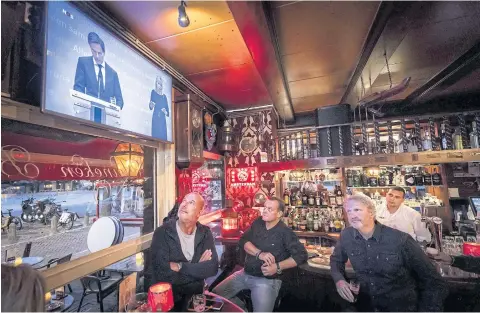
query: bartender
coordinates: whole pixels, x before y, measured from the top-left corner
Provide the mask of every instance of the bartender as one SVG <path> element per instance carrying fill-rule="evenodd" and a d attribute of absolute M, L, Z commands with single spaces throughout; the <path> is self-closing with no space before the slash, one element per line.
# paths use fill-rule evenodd
<path fill-rule="evenodd" d="M 401 187 L 391 187 L 386 196 L 386 204 L 380 206 L 377 209 L 376 217 L 377 221 L 387 226 L 391 227 L 409 234 L 417 241 L 424 241 L 431 242 L 431 234 L 424 224 L 421 220 L 421 214 L 415 210 L 409 207 L 404 204 L 405 190 Z"/>

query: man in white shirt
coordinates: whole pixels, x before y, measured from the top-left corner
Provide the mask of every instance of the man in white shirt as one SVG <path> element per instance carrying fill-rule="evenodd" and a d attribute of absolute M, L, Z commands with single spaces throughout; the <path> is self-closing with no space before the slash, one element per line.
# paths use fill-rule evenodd
<path fill-rule="evenodd" d="M 377 208 L 376 218 L 378 222 L 395 229 L 402 231 L 411 235 L 416 241 L 424 241 L 431 242 L 431 234 L 424 224 L 421 221 L 421 214 L 415 210 L 403 204 L 405 194 L 405 190 L 400 187 L 391 187 L 386 196 L 386 204 Z"/>

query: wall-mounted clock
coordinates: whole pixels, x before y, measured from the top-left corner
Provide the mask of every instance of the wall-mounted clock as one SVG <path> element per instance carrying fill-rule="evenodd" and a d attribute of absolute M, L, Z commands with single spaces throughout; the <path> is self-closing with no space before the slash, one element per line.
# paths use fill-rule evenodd
<path fill-rule="evenodd" d="M 241 152 L 245 153 L 246 154 L 252 153 L 257 147 L 257 141 L 255 137 L 244 137 L 240 142 L 240 144 L 239 144 Z"/>

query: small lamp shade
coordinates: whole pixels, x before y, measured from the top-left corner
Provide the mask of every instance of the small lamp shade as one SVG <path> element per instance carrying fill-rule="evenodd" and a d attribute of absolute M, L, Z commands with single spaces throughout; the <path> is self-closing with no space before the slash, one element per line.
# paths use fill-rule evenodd
<path fill-rule="evenodd" d="M 222 237 L 235 237 L 239 235 L 239 228 L 238 217 L 223 217 L 222 220 L 222 227 L 221 231 Z"/>
<path fill-rule="evenodd" d="M 170 283 L 165 283 L 161 282 L 163 283 L 158 283 L 150 287 L 148 293 L 148 302 L 153 312 L 165 312 L 169 311 L 173 308 L 174 304 L 172 287 Z"/>

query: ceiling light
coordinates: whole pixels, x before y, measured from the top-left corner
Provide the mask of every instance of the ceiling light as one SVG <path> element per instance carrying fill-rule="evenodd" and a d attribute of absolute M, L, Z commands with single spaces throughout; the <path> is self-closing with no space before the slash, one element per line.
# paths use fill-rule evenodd
<path fill-rule="evenodd" d="M 186 12 L 186 7 L 187 5 L 185 1 L 181 1 L 181 3 L 178 8 L 179 16 L 178 15 L 178 20 L 179 26 L 184 27 L 188 27 L 190 23 L 190 21 Z"/>

